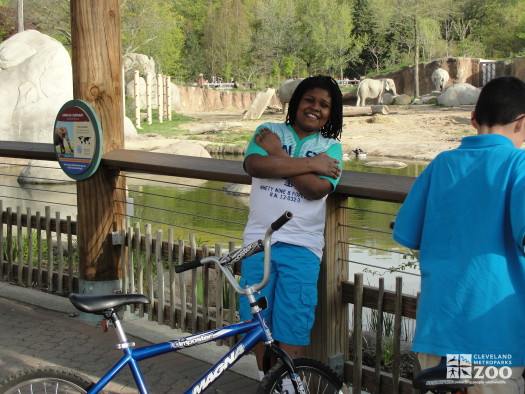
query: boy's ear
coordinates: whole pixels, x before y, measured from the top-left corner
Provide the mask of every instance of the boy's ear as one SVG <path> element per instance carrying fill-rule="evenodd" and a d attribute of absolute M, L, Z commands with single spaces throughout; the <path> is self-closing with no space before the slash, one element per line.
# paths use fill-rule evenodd
<path fill-rule="evenodd" d="M 479 126 L 480 127 L 478 123 L 475 118 L 475 111 L 472 111 L 471 114 L 471 125 L 477 130 L 479 130 Z"/>

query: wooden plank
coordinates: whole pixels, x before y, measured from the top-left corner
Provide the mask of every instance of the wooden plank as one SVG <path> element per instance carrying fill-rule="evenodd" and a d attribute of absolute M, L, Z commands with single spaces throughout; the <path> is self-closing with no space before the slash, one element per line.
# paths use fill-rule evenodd
<path fill-rule="evenodd" d="M 180 294 L 181 304 L 180 327 L 182 332 L 187 332 L 187 320 L 186 313 L 187 315 L 186 294 L 185 272 L 179 273 Z M 184 240 L 179 240 L 178 263 L 180 266 L 184 261 Z"/>
<path fill-rule="evenodd" d="M 170 300 L 169 307 L 168 316 L 171 328 L 176 328 L 176 298 L 176 274 L 174 268 L 174 229 L 169 227 L 168 232 L 168 256 L 169 278 Z"/>
<path fill-rule="evenodd" d="M 63 266 L 64 262 L 63 257 L 62 234 L 60 230 L 60 226 L 58 226 L 56 233 L 57 250 L 58 258 L 58 265 L 57 269 L 58 275 L 58 284 L 57 289 L 58 293 L 63 294 Z M 58 211 L 54 214 L 56 214 L 56 223 L 61 223 L 60 216 L 60 212 Z"/>
<path fill-rule="evenodd" d="M 68 255 L 68 292 L 73 294 L 73 248 L 72 229 L 72 225 L 71 216 L 67 216 L 67 233 Z M 131 247 L 129 250 L 131 254 Z"/>
<path fill-rule="evenodd" d="M 140 226 L 139 223 L 135 223 L 134 228 L 134 246 L 137 263 L 137 290 L 139 294 L 144 294 L 144 268 L 142 254 Z M 143 318 L 144 314 L 144 304 L 140 302 L 139 307 L 139 317 Z M 150 300 L 152 302 L 154 301 Z"/>
<path fill-rule="evenodd" d="M 8 269 L 8 281 L 12 281 L 13 269 L 13 247 L 12 243 L 13 241 L 12 227 L 13 219 L 12 210 L 9 206 L 6 211 L 7 215 L 7 235 L 6 239 L 7 247 Z"/>
<path fill-rule="evenodd" d="M 401 350 L 400 346 L 401 342 L 401 334 L 402 312 L 402 277 L 396 277 L 395 298 L 394 328 L 393 345 L 393 366 L 392 370 L 393 380 L 393 389 L 394 394 L 399 394 L 399 385 L 401 362 Z"/>
<path fill-rule="evenodd" d="M 192 313 L 191 328 L 191 332 L 194 333 L 198 332 L 197 319 L 197 305 L 198 307 L 197 286 L 198 274 L 200 273 L 200 269 L 192 269 L 191 272 L 191 307 Z M 196 259 L 197 255 L 196 252 L 197 248 L 195 234 L 191 233 L 190 232 L 189 236 L 191 252 L 190 260 L 192 261 Z"/>
<path fill-rule="evenodd" d="M 402 301 L 402 316 L 415 319 L 417 307 L 417 297 L 411 295 L 403 294 Z M 369 308 L 376 309 L 378 301 L 378 292 L 377 288 L 365 285 L 363 289 L 363 306 Z M 386 290 L 384 292 L 384 311 L 388 313 L 395 313 L 395 292 Z M 343 293 L 343 302 L 353 304 L 354 302 L 354 284 L 348 281 L 342 283 Z"/>
<path fill-rule="evenodd" d="M 22 210 L 22 206 L 17 206 L 16 218 L 17 228 L 17 251 L 18 263 L 17 278 L 17 282 L 19 285 L 23 285 L 23 277 L 22 279 L 24 261 L 23 260 L 23 227 L 21 222 Z"/>
<path fill-rule="evenodd" d="M 162 153 L 117 149 L 103 155 L 102 162 L 105 165 L 118 168 L 126 171 L 151 173 L 191 178 L 247 184 L 251 184 L 251 177 L 244 172 L 241 161 L 217 159 L 177 155 Z"/>
<path fill-rule="evenodd" d="M 145 238 L 146 242 L 145 247 L 145 253 L 146 275 L 146 293 L 150 300 L 151 300 L 151 304 L 147 305 L 148 317 L 148 321 L 153 321 L 154 311 L 153 271 L 152 266 L 152 233 L 151 224 L 147 223 L 145 225 Z"/>
<path fill-rule="evenodd" d="M 45 209 L 46 231 L 47 253 L 48 262 L 47 267 L 47 290 L 51 292 L 53 289 L 53 283 L 52 278 L 53 280 L 54 261 L 52 240 L 51 221 L 51 215 L 50 206 L 46 206 Z"/>
<path fill-rule="evenodd" d="M 203 324 L 200 328 L 203 332 L 209 328 L 209 320 L 210 308 L 209 304 L 210 272 L 210 268 L 209 264 L 202 265 L 203 301 L 202 310 Z M 209 254 L 208 248 L 206 244 L 202 244 L 202 253 L 203 257 L 207 257 Z"/>
<path fill-rule="evenodd" d="M 163 175 L 168 175 L 211 180 L 244 184 L 251 184 L 251 178 L 243 171 L 241 161 L 202 158 L 151 152 L 120 149 L 116 149 L 103 154 L 102 164 L 122 170 Z M 335 192 L 346 196 L 392 202 L 403 202 L 415 178 L 406 176 L 344 170 Z M 43 155 L 43 150 L 49 150 L 53 154 L 48 156 L 46 160 L 56 160 L 51 144 L 40 144 L 36 153 L 30 150 L 31 147 L 35 148 L 32 144 L 3 141 L 0 150 L 0 154 L 9 157 L 38 158 Z M 28 151 L 23 147 L 28 144 Z"/>
<path fill-rule="evenodd" d="M 14 158 L 24 158 L 36 160 L 40 160 L 57 161 L 55 149 L 53 144 L 47 143 L 24 142 L 16 141 L 3 141 L 0 145 L 0 156 Z"/>
<path fill-rule="evenodd" d="M 376 336 L 375 357 L 375 364 L 374 368 L 375 378 L 375 387 L 380 387 L 381 369 L 382 352 L 383 334 L 383 309 L 384 287 L 384 279 L 382 276 L 379 280 L 377 312 Z"/>
<path fill-rule="evenodd" d="M 223 295 L 224 281 L 225 283 L 224 275 L 220 269 L 216 268 L 216 285 L 215 287 L 216 293 L 215 297 L 216 301 L 216 315 L 215 319 L 217 323 L 217 327 L 224 327 L 223 315 L 224 311 Z M 217 243 L 215 246 L 215 256 L 221 257 L 222 253 L 221 248 L 221 244 Z M 222 346 L 224 341 L 221 339 L 216 342 L 217 346 Z"/>
<path fill-rule="evenodd" d="M 325 231 L 325 244 L 318 284 L 318 301 L 314 326 L 311 335 L 311 343 L 316 345 L 309 348 L 313 357 L 330 365 L 337 374 L 342 374 L 342 360 L 348 358 L 348 310 L 343 302 L 340 283 L 348 279 L 348 247 L 339 240 L 348 238 L 348 214 L 346 209 L 348 205 L 348 198 L 338 194 L 331 194 L 327 200 Z"/>
<path fill-rule="evenodd" d="M 28 254 L 27 259 L 28 257 L 27 265 L 28 263 L 28 269 L 27 286 L 31 288 L 33 281 L 33 232 L 32 227 L 30 221 L 27 224 L 27 238 Z M 26 211 L 27 217 L 31 217 L 31 209 L 29 206 Z M 0 256 L 4 256 L 1 253 Z M 1 211 L 1 204 L 0 209 Z"/>
<path fill-rule="evenodd" d="M 352 392 L 357 393 L 361 391 L 362 373 L 362 363 L 363 359 L 362 354 L 362 319 L 363 297 L 363 273 L 354 274 L 355 281 L 354 294 L 355 301 L 354 306 L 352 336 L 353 334 L 353 363 L 354 367 L 352 385 Z"/>
<path fill-rule="evenodd" d="M 38 268 L 37 283 L 37 287 L 41 290 L 43 283 L 43 269 L 42 246 L 42 222 L 40 216 L 40 211 L 37 210 L 35 220 L 36 218 L 37 250 L 37 264 Z"/>
<path fill-rule="evenodd" d="M 158 230 L 157 233 L 155 259 L 156 257 L 157 280 L 157 288 L 158 310 L 158 315 L 157 320 L 159 325 L 163 325 L 165 321 L 164 313 L 165 301 L 165 286 L 164 271 L 162 259 L 162 254 L 161 250 L 162 242 L 162 230 Z"/>

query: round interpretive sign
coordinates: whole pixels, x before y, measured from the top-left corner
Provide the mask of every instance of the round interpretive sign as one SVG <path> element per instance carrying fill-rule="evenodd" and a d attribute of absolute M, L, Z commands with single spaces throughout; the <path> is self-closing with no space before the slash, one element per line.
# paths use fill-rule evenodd
<path fill-rule="evenodd" d="M 76 180 L 82 180 L 87 178 L 94 174 L 98 168 L 102 154 L 102 132 L 97 115 L 89 104 L 81 100 L 71 100 L 62 106 L 56 118 L 53 133 L 53 138 L 57 159 L 61 167 L 67 175 Z"/>

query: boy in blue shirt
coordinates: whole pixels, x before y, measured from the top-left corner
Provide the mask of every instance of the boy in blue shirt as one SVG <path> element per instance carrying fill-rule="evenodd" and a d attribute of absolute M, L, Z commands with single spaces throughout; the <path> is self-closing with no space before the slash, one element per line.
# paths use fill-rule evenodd
<path fill-rule="evenodd" d="M 420 250 L 421 292 L 418 306 L 416 330 L 412 349 L 418 353 L 422 370 L 438 364 L 442 356 L 470 361 L 474 365 L 466 369 L 472 373 L 469 379 L 475 385 L 467 389 L 469 393 L 523 394 L 523 367 L 525 363 L 525 256 L 523 250 L 525 231 L 525 151 L 520 148 L 525 138 L 525 83 L 515 77 L 501 77 L 491 81 L 483 88 L 471 117 L 472 124 L 479 135 L 465 137 L 457 149 L 440 153 L 416 180 L 397 216 L 393 236 L 396 241 L 409 248 Z M 491 380 L 485 372 L 489 366 L 498 368 L 496 377 Z M 488 379 L 500 384 L 487 384 Z"/>

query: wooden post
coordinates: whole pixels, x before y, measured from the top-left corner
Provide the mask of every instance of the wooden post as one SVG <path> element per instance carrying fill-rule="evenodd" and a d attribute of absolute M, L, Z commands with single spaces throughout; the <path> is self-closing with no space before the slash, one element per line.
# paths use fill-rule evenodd
<path fill-rule="evenodd" d="M 163 111 L 164 113 L 163 104 L 163 95 L 164 97 L 163 80 L 161 73 L 157 74 L 157 101 L 158 119 L 159 123 L 163 123 Z"/>
<path fill-rule="evenodd" d="M 100 119 L 103 137 L 103 154 L 124 147 L 123 119 L 124 115 L 123 104 L 120 9 L 118 0 L 71 0 L 71 19 L 73 86 L 74 98 L 84 100 L 92 106 Z M 101 293 L 115 291 L 120 285 L 120 247 L 112 245 L 112 231 L 120 231 L 120 221 L 125 213 L 125 186 L 124 177 L 120 177 L 117 171 L 100 166 L 99 170 L 90 178 L 77 182 L 78 226 L 78 241 L 80 270 L 79 274 L 81 281 L 92 281 L 83 292 Z M 114 282 L 102 284 L 103 280 Z M 105 290 L 101 290 L 102 286 L 107 286 Z"/>
<path fill-rule="evenodd" d="M 171 77 L 169 76 L 165 76 L 165 81 L 166 101 L 165 105 L 166 111 L 166 116 L 167 120 L 171 121 L 172 120 L 171 101 L 172 103 L 171 88 Z"/>
<path fill-rule="evenodd" d="M 152 125 L 152 76 L 149 72 L 147 73 L 146 74 L 146 97 L 147 117 L 147 121 L 148 125 Z"/>
<path fill-rule="evenodd" d="M 326 363 L 337 373 L 341 376 L 343 375 L 343 363 L 348 357 L 348 307 L 343 304 L 342 293 L 342 282 L 348 280 L 348 244 L 340 242 L 348 240 L 348 213 L 345 208 L 348 204 L 348 197 L 335 193 L 328 196 L 327 201 L 325 232 L 325 245 L 318 285 L 318 300 L 315 323 L 311 335 L 311 344 L 310 349 L 312 357 Z"/>
<path fill-rule="evenodd" d="M 140 117 L 141 100 L 140 93 L 140 82 L 139 71 L 135 69 L 134 74 L 134 109 L 135 123 L 135 127 L 139 129 L 141 128 L 140 125 L 141 120 Z"/>

